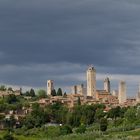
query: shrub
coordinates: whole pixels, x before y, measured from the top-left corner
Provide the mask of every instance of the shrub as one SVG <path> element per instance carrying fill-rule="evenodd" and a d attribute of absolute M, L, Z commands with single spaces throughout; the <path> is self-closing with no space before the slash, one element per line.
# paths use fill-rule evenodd
<path fill-rule="evenodd" d="M 85 133 L 86 129 L 86 126 L 84 125 L 82 125 L 78 127 L 75 131 L 77 133 Z"/>
<path fill-rule="evenodd" d="M 106 131 L 107 129 L 107 124 L 108 126 L 107 119 L 106 118 L 102 118 L 100 121 L 100 130 L 102 131 Z"/>
<path fill-rule="evenodd" d="M 65 125 L 60 127 L 60 131 L 61 135 L 66 135 L 72 133 L 72 129 L 69 125 Z"/>
<path fill-rule="evenodd" d="M 48 137 L 52 137 L 50 138 L 55 137 L 61 136 L 60 135 L 60 128 L 57 126 L 50 126 L 46 128 L 48 129 L 44 131 L 48 132 L 46 133 Z"/>
<path fill-rule="evenodd" d="M 15 139 L 11 134 L 7 133 L 3 136 L 3 140 L 15 140 Z"/>

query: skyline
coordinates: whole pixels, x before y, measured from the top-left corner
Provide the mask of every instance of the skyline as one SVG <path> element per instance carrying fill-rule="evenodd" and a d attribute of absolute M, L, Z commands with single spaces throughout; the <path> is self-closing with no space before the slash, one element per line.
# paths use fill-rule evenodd
<path fill-rule="evenodd" d="M 140 54 L 140 21 L 139 17 L 140 7 L 140 2 L 137 0 L 133 1 L 127 0 L 119 1 L 111 0 L 81 0 L 74 1 L 60 0 L 39 0 L 22 1 L 12 0 L 14 1 L 6 0 L 0 0 L 0 7 L 1 10 L 0 15 L 1 22 L 0 23 L 0 83 L 10 85 L 23 86 L 27 87 L 27 86 L 35 88 L 46 87 L 46 83 L 48 79 L 54 79 L 56 87 L 62 87 L 63 89 L 67 89 L 71 86 L 77 84 L 86 83 L 86 76 L 85 72 L 89 64 L 93 64 L 97 72 L 97 88 L 103 88 L 103 82 L 104 78 L 109 77 L 111 81 L 111 87 L 115 89 L 118 88 L 118 82 L 121 80 L 125 80 L 128 87 L 128 95 L 135 96 L 138 89 L 138 85 L 140 81 L 140 66 L 139 62 Z"/>

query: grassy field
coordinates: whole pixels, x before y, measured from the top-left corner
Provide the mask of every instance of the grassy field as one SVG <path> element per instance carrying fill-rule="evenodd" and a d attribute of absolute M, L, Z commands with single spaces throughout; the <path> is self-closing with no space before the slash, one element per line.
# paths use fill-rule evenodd
<path fill-rule="evenodd" d="M 54 131 L 48 132 L 51 133 L 51 135 L 49 134 L 49 135 L 45 132 L 43 131 L 39 132 L 35 132 L 35 134 L 29 135 L 20 135 L 24 133 L 22 133 L 19 135 L 15 135 L 13 136 L 17 138 L 17 140 L 113 140 L 111 139 L 116 140 L 140 140 L 140 128 L 138 129 L 137 129 L 129 131 L 118 131 L 112 132 L 108 130 L 108 131 L 103 134 L 102 132 L 96 131 L 93 130 L 92 132 L 91 130 L 89 131 L 87 130 L 86 132 L 82 134 L 78 134 L 74 133 L 69 135 L 59 136 L 56 135 L 57 131 Z M 1 139 L 6 132 L 2 131 L 1 130 L 0 134 Z M 33 131 L 35 131 L 34 129 Z"/>
<path fill-rule="evenodd" d="M 42 137 L 44 136 L 24 136 L 20 135 L 14 136 L 19 140 L 111 140 L 109 139 L 118 140 L 140 140 L 140 129 L 136 129 L 136 130 L 121 132 L 109 132 L 111 133 L 105 132 L 107 133 L 103 134 L 99 132 L 87 132 L 83 134 L 74 134 L 63 136 L 56 137 L 52 138 L 47 138 L 46 136 Z M 4 133 L 5 132 L 0 132 L 0 136 L 2 137 Z"/>

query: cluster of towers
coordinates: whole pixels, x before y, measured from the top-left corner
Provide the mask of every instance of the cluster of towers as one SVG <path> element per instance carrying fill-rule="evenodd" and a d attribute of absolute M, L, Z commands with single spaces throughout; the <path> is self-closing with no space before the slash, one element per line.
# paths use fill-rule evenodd
<path fill-rule="evenodd" d="M 92 96 L 92 97 L 96 98 L 96 71 L 94 67 L 90 66 L 87 71 L 87 96 Z M 104 91 L 108 92 L 109 94 L 110 92 L 110 81 L 108 77 L 104 80 Z"/>
<path fill-rule="evenodd" d="M 103 95 L 107 94 L 107 96 L 108 98 L 108 95 L 115 96 L 117 96 L 118 99 L 120 104 L 124 104 L 122 103 L 126 102 L 126 83 L 123 81 L 122 80 L 119 84 L 119 88 L 117 94 L 114 90 L 112 94 L 111 93 L 111 89 L 109 77 L 108 79 L 107 77 L 104 81 L 104 90 L 97 90 L 96 87 L 96 71 L 94 67 L 93 66 L 89 66 L 86 72 L 87 80 L 87 87 L 85 88 L 83 84 L 79 85 L 76 85 L 72 87 L 72 94 L 78 94 L 83 95 L 87 97 L 91 97 L 97 100 L 98 100 L 98 95 L 99 97 L 100 93 Z M 54 84 L 53 80 L 48 80 L 47 83 L 47 94 L 50 95 L 51 95 L 52 90 L 54 90 Z"/>
<path fill-rule="evenodd" d="M 90 66 L 87 71 L 87 96 L 92 96 L 90 97 L 96 98 L 97 93 L 96 88 L 96 71 L 94 67 Z M 125 102 L 126 102 L 126 85 L 125 81 L 120 81 L 119 86 L 119 90 L 116 96 L 118 96 L 119 103 L 122 104 Z M 104 91 L 111 95 L 110 84 L 110 82 L 109 78 L 106 78 L 104 81 Z"/>
<path fill-rule="evenodd" d="M 108 98 L 108 95 L 114 96 L 116 97 L 117 96 L 119 103 L 122 104 L 125 102 L 126 102 L 126 83 L 124 81 L 120 81 L 118 90 L 116 91 L 117 90 L 112 91 L 112 94 L 111 92 L 111 88 L 110 81 L 108 77 L 106 79 L 105 77 L 104 84 L 104 89 L 102 90 L 97 90 L 96 85 L 96 71 L 94 67 L 93 66 L 89 66 L 86 72 L 87 82 L 87 86 L 85 89 L 83 84 L 79 85 L 76 85 L 72 87 L 72 93 L 75 94 L 86 95 L 87 97 L 91 97 L 97 100 L 98 100 L 99 95 L 101 94 L 105 97 L 106 94 Z"/>

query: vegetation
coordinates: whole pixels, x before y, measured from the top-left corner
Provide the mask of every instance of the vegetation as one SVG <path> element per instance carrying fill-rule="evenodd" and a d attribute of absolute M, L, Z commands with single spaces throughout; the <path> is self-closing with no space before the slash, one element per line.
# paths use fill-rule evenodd
<path fill-rule="evenodd" d="M 62 94 L 62 90 L 63 89 L 59 88 L 58 87 L 57 96 L 62 96 L 63 92 Z"/>
<path fill-rule="evenodd" d="M 53 90 L 52 90 L 51 94 L 52 96 L 56 96 L 57 94 L 55 89 Z"/>
<path fill-rule="evenodd" d="M 102 131 L 106 131 L 107 129 L 107 124 L 108 126 L 107 119 L 105 118 L 101 118 L 100 123 L 100 130 Z"/>
<path fill-rule="evenodd" d="M 45 90 L 41 89 L 38 91 L 38 97 L 41 98 L 46 98 L 47 96 L 47 94 Z"/>
<path fill-rule="evenodd" d="M 115 107 L 106 112 L 105 109 L 106 108 L 104 104 L 99 104 L 85 105 L 87 104 L 82 105 L 81 102 L 80 97 L 77 98 L 77 104 L 73 108 L 69 108 L 65 106 L 59 102 L 55 102 L 48 105 L 44 105 L 38 104 L 38 100 L 42 98 L 49 98 L 44 90 L 39 90 L 36 95 L 34 89 L 32 89 L 24 94 L 17 96 L 14 95 L 12 88 L 7 88 L 1 85 L 0 90 L 4 91 L 7 90 L 11 91 L 9 95 L 0 97 L 0 123 L 4 125 L 5 130 L 0 132 L 0 140 L 23 140 L 27 139 L 32 140 L 58 140 L 62 139 L 67 140 L 94 140 L 92 139 L 103 140 L 113 139 L 118 140 L 127 140 L 140 139 L 139 132 L 140 134 L 140 107 L 139 105 L 132 107 Z M 64 96 L 66 99 L 67 97 L 66 93 L 62 94 L 61 88 L 58 88 L 57 94 L 55 90 L 51 91 L 53 96 Z M 20 113 L 25 111 L 29 112 L 25 115 L 19 116 L 18 121 L 14 115 Z"/>
<path fill-rule="evenodd" d="M 1 85 L 0 87 L 0 91 L 6 91 L 6 89 L 5 85 Z"/>

